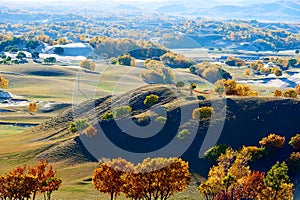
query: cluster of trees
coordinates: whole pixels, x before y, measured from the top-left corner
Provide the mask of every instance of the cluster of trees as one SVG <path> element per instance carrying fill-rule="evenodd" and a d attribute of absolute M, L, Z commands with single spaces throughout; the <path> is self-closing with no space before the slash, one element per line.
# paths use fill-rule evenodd
<path fill-rule="evenodd" d="M 124 54 L 115 58 L 111 58 L 111 64 L 118 65 L 131 66 L 135 66 L 136 64 L 136 62 L 134 58 L 133 57 L 132 58 L 130 54 L 126 53 L 127 54 Z"/>
<path fill-rule="evenodd" d="M 141 73 L 140 75 L 143 79 L 145 81 L 148 83 L 153 84 L 171 84 L 174 82 L 175 78 L 175 76 L 171 69 L 168 68 L 160 61 L 153 60 L 147 59 L 144 65 L 147 70 L 146 71 Z"/>
<path fill-rule="evenodd" d="M 252 90 L 252 89 L 250 86 L 242 84 L 238 84 L 234 79 L 231 79 L 227 80 L 223 79 L 218 81 L 215 83 L 215 89 L 214 87 L 215 92 L 219 93 L 219 95 L 223 95 L 224 91 L 226 94 L 227 95 L 246 96 L 257 96 L 259 95 L 257 91 Z"/>
<path fill-rule="evenodd" d="M 245 66 L 246 64 L 246 63 L 243 59 L 239 58 L 234 58 L 236 57 L 229 56 L 225 62 L 225 64 L 230 65 L 228 66 L 233 66 L 238 67 Z"/>
<path fill-rule="evenodd" d="M 102 120 L 103 120 L 120 119 L 128 117 L 132 112 L 132 108 L 129 106 L 120 106 L 115 108 L 111 111 L 107 111 L 99 118 Z"/>
<path fill-rule="evenodd" d="M 57 172 L 54 170 L 52 166 L 48 164 L 48 161 L 40 161 L 40 163 L 32 167 L 28 166 L 18 167 L 10 172 L 4 175 L 5 176 L 0 176 L 0 198 L 4 200 L 8 199 L 12 200 L 31 199 L 36 199 L 38 193 L 44 194 L 44 200 L 50 200 L 52 192 L 58 190 L 62 182 L 60 178 L 57 176 Z"/>
<path fill-rule="evenodd" d="M 82 119 L 75 120 L 75 121 L 70 123 L 69 130 L 72 133 L 84 134 L 89 137 L 91 137 L 97 134 L 97 129 L 90 124 L 86 118 L 82 118 Z"/>
<path fill-rule="evenodd" d="M 120 193 L 124 193 L 125 197 L 135 200 L 158 200 L 156 199 L 166 200 L 176 193 L 185 191 L 190 182 L 190 175 L 188 167 L 188 163 L 178 158 L 148 158 L 135 166 L 135 165 L 123 159 L 119 158 L 100 164 L 99 168 L 95 169 L 92 179 L 95 189 L 99 190 L 102 193 L 106 193 L 110 194 L 111 200 L 114 200 Z"/>
<path fill-rule="evenodd" d="M 166 65 L 172 68 L 188 68 L 192 65 L 192 61 L 189 60 L 183 56 L 183 55 L 172 52 L 168 52 L 166 53 L 160 57 L 160 60 Z"/>
<path fill-rule="evenodd" d="M 87 59 L 83 60 L 82 60 L 79 65 L 81 65 L 79 66 L 85 69 L 87 69 L 93 71 L 95 70 L 95 62 Z"/>
<path fill-rule="evenodd" d="M 209 62 L 202 62 L 202 63 L 195 65 L 194 65 L 190 67 L 190 71 L 193 75 L 194 74 L 198 75 L 212 83 L 214 83 L 219 80 L 222 79 L 231 79 L 232 77 L 229 72 L 225 71 L 227 70 L 222 69 L 222 66 L 218 64 L 214 64 Z"/>
<path fill-rule="evenodd" d="M 48 57 L 44 59 L 44 63 L 48 64 L 52 64 L 57 62 L 56 58 L 54 57 Z"/>
<path fill-rule="evenodd" d="M 256 200 L 263 199 L 272 199 L 293 200 L 293 190 L 294 186 L 290 179 L 288 172 L 289 169 L 295 169 L 300 163 L 300 157 L 298 152 L 292 153 L 285 163 L 276 162 L 267 173 L 256 171 L 251 171 L 249 164 L 263 158 L 271 155 L 277 149 L 281 149 L 285 144 L 285 137 L 275 134 L 271 134 L 259 141 L 260 147 L 252 146 L 244 146 L 237 151 L 226 145 L 217 145 L 209 150 L 204 154 L 205 158 L 218 163 L 210 168 L 207 181 L 203 182 L 199 185 L 198 190 L 202 196 L 208 200 L 225 200 L 252 199 Z M 296 149 L 299 144 L 299 135 L 295 135 L 289 143 Z M 296 172 L 299 173 L 299 168 Z"/>
<path fill-rule="evenodd" d="M 149 41 L 149 42 L 144 41 L 140 40 L 141 41 L 136 41 L 132 39 L 121 38 L 117 39 L 106 37 L 107 36 L 101 37 L 97 36 L 92 38 L 91 38 L 89 42 L 92 47 L 96 49 L 95 50 L 98 54 L 108 58 L 112 57 L 116 57 L 125 54 L 129 53 L 136 50 L 142 49 L 142 51 L 136 52 L 133 53 L 135 54 L 139 53 L 139 56 L 148 58 L 149 57 L 151 58 L 157 56 L 158 51 L 154 49 L 166 49 L 160 45 L 154 43 Z"/>
<path fill-rule="evenodd" d="M 297 85 L 296 85 L 294 89 L 289 89 L 283 92 L 280 90 L 275 90 L 274 92 L 274 96 L 277 97 L 295 98 L 297 98 L 297 97 L 300 93 L 300 84 L 299 84 Z"/>

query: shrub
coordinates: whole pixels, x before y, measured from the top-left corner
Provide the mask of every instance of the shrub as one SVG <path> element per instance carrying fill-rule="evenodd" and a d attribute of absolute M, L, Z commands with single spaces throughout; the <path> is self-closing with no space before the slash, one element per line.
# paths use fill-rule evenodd
<path fill-rule="evenodd" d="M 112 112 L 110 111 L 105 112 L 101 117 L 101 120 L 110 120 L 114 118 L 114 116 Z"/>
<path fill-rule="evenodd" d="M 295 135 L 297 136 L 292 137 L 290 141 L 289 142 L 289 143 L 294 149 L 299 150 L 300 148 L 300 134 Z"/>
<path fill-rule="evenodd" d="M 146 97 L 144 101 L 144 104 L 148 106 L 151 106 L 158 102 L 159 98 L 157 95 L 152 94 L 147 96 Z"/>
<path fill-rule="evenodd" d="M 179 89 L 185 86 L 185 83 L 182 81 L 178 81 L 176 84 L 176 87 L 179 92 L 181 90 Z"/>
<path fill-rule="evenodd" d="M 132 108 L 129 106 L 121 106 L 116 108 L 115 108 L 113 112 L 113 116 L 118 119 L 127 117 L 132 111 Z"/>
<path fill-rule="evenodd" d="M 165 124 L 167 120 L 167 118 L 165 117 L 160 116 L 158 117 L 154 120 L 158 123 Z"/>
<path fill-rule="evenodd" d="M 194 119 L 207 120 L 211 118 L 211 116 L 214 112 L 213 108 L 211 107 L 202 107 L 200 108 L 194 109 L 192 115 L 192 116 Z"/>
<path fill-rule="evenodd" d="M 57 61 L 55 57 L 47 57 L 49 58 L 45 58 L 44 61 L 46 63 L 55 63 Z"/>
<path fill-rule="evenodd" d="M 274 96 L 277 97 L 281 97 L 282 96 L 282 92 L 279 90 L 275 90 L 274 92 Z"/>
<path fill-rule="evenodd" d="M 204 159 L 206 159 L 212 161 L 217 161 L 217 159 L 218 159 L 220 155 L 225 154 L 227 149 L 231 147 L 225 144 L 219 144 L 207 150 L 204 154 Z"/>
<path fill-rule="evenodd" d="M 297 98 L 297 94 L 295 90 L 294 89 L 290 89 L 286 91 L 283 93 L 283 95 L 284 97 L 289 98 Z"/>
<path fill-rule="evenodd" d="M 178 133 L 177 138 L 180 140 L 184 140 L 188 138 L 188 136 L 189 138 L 191 134 L 189 130 L 185 129 L 182 130 Z"/>
<path fill-rule="evenodd" d="M 259 141 L 259 144 L 262 146 L 260 147 L 273 148 L 282 148 L 284 146 L 285 142 L 285 137 L 278 135 L 274 134 L 270 134 L 269 136 L 262 138 L 263 139 Z"/>

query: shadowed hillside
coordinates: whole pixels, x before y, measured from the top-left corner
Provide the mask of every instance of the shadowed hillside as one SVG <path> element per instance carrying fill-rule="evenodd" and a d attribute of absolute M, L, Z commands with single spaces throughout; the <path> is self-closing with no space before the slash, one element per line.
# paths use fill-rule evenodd
<path fill-rule="evenodd" d="M 183 158 L 189 161 L 192 170 L 206 176 L 211 163 L 199 158 L 199 151 L 208 128 L 221 121 L 222 102 L 219 99 L 214 101 L 216 116 L 212 122 L 194 120 L 191 115 L 182 115 L 181 111 L 184 110 L 192 113 L 195 104 L 201 107 L 211 105 L 209 100 L 201 101 L 191 98 L 187 98 L 184 94 L 176 95 L 168 87 L 159 86 L 147 86 L 131 92 L 122 95 L 117 98 L 110 96 L 100 99 L 87 101 L 71 110 L 68 110 L 56 117 L 37 127 L 32 130 L 32 134 L 38 135 L 36 142 L 44 141 L 50 146 L 46 150 L 36 155 L 38 158 L 49 157 L 51 161 L 62 161 L 73 164 L 87 162 L 96 160 L 85 148 L 78 135 L 69 133 L 68 129 L 69 125 L 73 120 L 73 112 L 77 118 L 88 118 L 93 125 L 99 124 L 106 135 L 114 144 L 126 150 L 137 153 L 151 152 L 156 150 L 162 148 L 175 138 L 179 130 L 184 128 L 196 133 L 195 139 L 184 154 Z M 258 145 L 258 141 L 271 133 L 275 133 L 285 136 L 287 141 L 299 131 L 298 125 L 300 121 L 298 117 L 300 113 L 300 101 L 292 99 L 272 98 L 228 98 L 227 102 L 226 117 L 225 124 L 218 142 L 230 145 L 234 148 L 239 148 L 243 145 Z M 145 126 L 150 123 L 148 118 L 143 118 L 148 107 L 143 104 L 143 101 L 148 94 L 155 94 L 159 96 L 159 101 L 151 110 L 153 116 L 160 116 L 162 106 L 167 110 L 167 120 L 160 131 L 155 135 L 146 139 L 133 137 L 125 133 L 118 125 L 119 120 L 103 121 L 99 120 L 103 113 L 109 110 L 113 103 L 118 106 L 125 105 L 128 101 L 133 111 L 130 117 L 135 123 L 141 126 Z M 267 160 L 256 163 L 253 167 L 262 170 L 268 170 L 275 160 L 272 156 Z M 281 154 L 276 156 L 276 160 L 285 160 L 292 150 L 287 144 Z M 177 140 L 179 146 L 185 145 L 189 142 Z M 184 103 L 179 106 L 179 99 Z M 154 122 L 157 126 L 161 126 L 158 122 Z M 106 153 L 99 152 L 105 157 Z M 103 133 L 98 129 L 98 134 Z M 138 134 L 146 134 L 148 133 L 144 132 Z"/>

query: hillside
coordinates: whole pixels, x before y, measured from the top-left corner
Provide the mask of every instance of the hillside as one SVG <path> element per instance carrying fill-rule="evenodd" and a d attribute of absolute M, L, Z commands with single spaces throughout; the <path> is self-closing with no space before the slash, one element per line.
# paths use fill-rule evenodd
<path fill-rule="evenodd" d="M 183 158 L 189 161 L 192 170 L 198 172 L 203 176 L 207 173 L 210 163 L 198 157 L 199 151 L 208 128 L 212 126 L 218 126 L 218 123 L 222 123 L 222 116 L 221 111 L 223 102 L 220 100 L 213 101 L 216 113 L 214 120 L 210 123 L 196 121 L 190 117 L 195 103 L 201 106 L 211 105 L 211 101 L 199 101 L 185 97 L 183 94 L 176 97 L 171 90 L 161 86 L 147 86 L 131 92 L 127 93 L 116 98 L 111 96 L 95 100 L 88 101 L 76 107 L 74 111 L 68 110 L 56 117 L 33 129 L 31 134 L 37 137 L 35 142 L 44 142 L 49 146 L 45 150 L 36 154 L 37 158 L 49 157 L 52 162 L 63 162 L 71 164 L 82 163 L 96 161 L 94 151 L 92 156 L 84 146 L 78 135 L 73 135 L 68 132 L 69 123 L 73 120 L 73 112 L 77 118 L 89 118 L 91 123 L 95 125 L 102 114 L 107 111 L 112 104 L 120 106 L 129 101 L 129 105 L 133 108 L 133 114 L 131 118 L 137 123 L 142 126 L 146 126 L 149 121 L 139 117 L 148 109 L 143 103 L 143 99 L 150 94 L 157 94 L 160 98 L 158 105 L 154 106 L 152 112 L 155 117 L 161 115 L 161 105 L 167 109 L 167 121 L 164 127 L 155 135 L 146 139 L 141 138 L 152 133 L 143 132 L 137 133 L 142 137 L 132 137 L 120 129 L 118 121 L 101 121 L 98 133 L 102 133 L 102 129 L 107 137 L 116 145 L 131 152 L 140 153 L 152 152 L 164 147 L 172 141 L 178 131 L 184 128 L 196 133 L 195 138 L 192 144 L 184 154 Z M 258 141 L 263 137 L 271 133 L 276 133 L 285 136 L 287 141 L 300 130 L 295 125 L 300 122 L 298 116 L 300 112 L 300 101 L 291 99 L 269 98 L 227 98 L 226 120 L 220 137 L 217 143 L 225 143 L 235 148 L 239 148 L 243 145 L 258 145 Z M 284 153 L 278 155 L 277 160 L 284 160 L 292 150 L 290 146 L 284 146 Z M 273 160 L 260 164 L 258 163 L 256 167 L 266 171 L 272 165 Z M 101 158 L 110 156 L 105 152 L 98 152 L 96 157 Z M 174 142 L 180 146 L 188 145 L 189 141 L 178 141 Z M 182 114 L 181 111 L 189 113 L 190 115 Z M 183 102 L 179 107 L 178 100 Z"/>

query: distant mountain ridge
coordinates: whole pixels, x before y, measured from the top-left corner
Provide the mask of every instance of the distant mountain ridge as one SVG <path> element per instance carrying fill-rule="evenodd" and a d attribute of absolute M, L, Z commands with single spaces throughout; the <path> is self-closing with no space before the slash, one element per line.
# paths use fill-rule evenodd
<path fill-rule="evenodd" d="M 176 3 L 168 4 L 162 6 L 157 9 L 158 12 L 167 13 L 177 13 L 185 15 L 204 16 L 214 18 L 226 18 L 247 19 L 270 20 L 284 20 L 295 21 L 300 20 L 300 2 L 293 0 L 286 0 L 273 2 L 271 1 L 266 1 L 260 2 L 255 0 L 250 3 L 239 3 L 240 1 L 233 3 L 223 3 L 216 1 L 211 2 L 210 6 L 204 3 L 197 3 L 197 1 L 189 1 L 191 2 L 181 1 L 183 2 L 176 1 Z"/>

